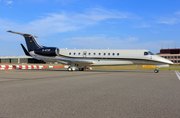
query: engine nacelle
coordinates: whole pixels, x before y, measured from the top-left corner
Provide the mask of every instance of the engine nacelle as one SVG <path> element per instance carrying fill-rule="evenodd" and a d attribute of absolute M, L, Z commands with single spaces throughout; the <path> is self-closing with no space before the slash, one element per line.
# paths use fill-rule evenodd
<path fill-rule="evenodd" d="M 34 53 L 37 54 L 45 56 L 58 56 L 59 54 L 59 49 L 55 47 L 45 47 L 41 48 L 34 50 Z"/>

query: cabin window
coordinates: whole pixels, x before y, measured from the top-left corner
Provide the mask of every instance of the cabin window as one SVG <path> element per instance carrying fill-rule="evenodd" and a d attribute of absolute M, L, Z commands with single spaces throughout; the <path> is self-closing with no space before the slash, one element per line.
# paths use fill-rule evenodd
<path fill-rule="evenodd" d="M 113 57 L 115 54 L 116 53 L 112 53 Z"/>
<path fill-rule="evenodd" d="M 77 54 L 80 55 L 80 53 Z"/>
<path fill-rule="evenodd" d="M 117 53 L 117 56 L 119 56 L 119 53 Z"/>
<path fill-rule="evenodd" d="M 71 53 L 68 54 L 71 55 Z"/>
<path fill-rule="evenodd" d="M 110 56 L 110 53 L 107 54 Z"/>
<path fill-rule="evenodd" d="M 91 53 L 88 54 L 91 55 Z"/>
<path fill-rule="evenodd" d="M 101 53 L 98 54 L 101 55 Z"/>
<path fill-rule="evenodd" d="M 107 53 L 104 53 L 104 57 L 106 54 Z"/>
<path fill-rule="evenodd" d="M 148 52 L 144 52 L 144 55 L 148 55 Z"/>
<path fill-rule="evenodd" d="M 96 55 L 96 53 L 93 54 Z"/>
<path fill-rule="evenodd" d="M 76 53 L 73 54 L 76 55 Z"/>

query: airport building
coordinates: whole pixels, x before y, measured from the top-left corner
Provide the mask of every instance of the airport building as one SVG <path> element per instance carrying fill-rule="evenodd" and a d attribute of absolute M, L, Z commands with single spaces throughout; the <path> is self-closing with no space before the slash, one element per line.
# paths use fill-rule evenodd
<path fill-rule="evenodd" d="M 29 56 L 0 56 L 0 62 L 1 64 L 6 63 L 46 63 L 44 61 L 38 60 L 33 58 Z"/>
<path fill-rule="evenodd" d="M 161 48 L 160 53 L 156 54 L 157 55 L 165 58 L 171 61 L 175 64 L 180 64 L 180 49 L 162 49 Z"/>

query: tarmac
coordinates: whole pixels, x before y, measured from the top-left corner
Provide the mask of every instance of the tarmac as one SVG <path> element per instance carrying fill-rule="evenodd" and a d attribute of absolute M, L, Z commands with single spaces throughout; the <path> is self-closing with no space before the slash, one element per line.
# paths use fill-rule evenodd
<path fill-rule="evenodd" d="M 161 71 L 157 74 L 152 71 L 134 70 L 95 70 L 81 71 L 69 72 L 64 69 L 53 69 L 51 70 L 0 70 L 0 118 L 71 118 L 180 118 L 180 81 L 174 71 Z"/>

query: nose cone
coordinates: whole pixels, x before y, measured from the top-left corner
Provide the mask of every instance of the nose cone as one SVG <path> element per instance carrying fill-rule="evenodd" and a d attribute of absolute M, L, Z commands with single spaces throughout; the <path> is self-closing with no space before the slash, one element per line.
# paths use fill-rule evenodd
<path fill-rule="evenodd" d="M 169 60 L 159 56 L 155 55 L 154 58 L 156 59 L 161 63 L 168 64 L 170 65 L 175 64 L 173 62 Z"/>
<path fill-rule="evenodd" d="M 172 65 L 175 64 L 171 61 L 166 59 L 168 64 Z"/>
<path fill-rule="evenodd" d="M 167 59 L 163 58 L 159 59 L 162 61 L 160 62 L 164 62 L 163 63 L 171 65 L 174 64 L 173 62 Z"/>

